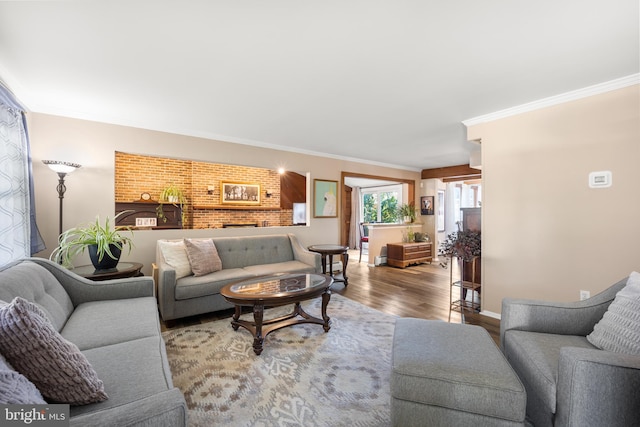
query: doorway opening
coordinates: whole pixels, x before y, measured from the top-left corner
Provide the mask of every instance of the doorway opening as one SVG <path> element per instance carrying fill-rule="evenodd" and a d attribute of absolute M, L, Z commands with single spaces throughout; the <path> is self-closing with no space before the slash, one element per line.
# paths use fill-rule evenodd
<path fill-rule="evenodd" d="M 358 187 L 360 188 L 389 187 L 396 186 L 403 187 L 401 198 L 404 202 L 398 203 L 409 203 L 415 201 L 415 180 L 393 177 L 374 175 L 346 172 L 343 171 L 341 175 L 341 201 L 342 205 L 340 239 L 341 244 L 354 248 L 356 248 L 358 236 L 358 215 L 354 215 L 352 200 L 353 189 Z M 376 206 L 376 219 L 378 210 Z M 372 210 L 370 215 L 373 215 Z"/>

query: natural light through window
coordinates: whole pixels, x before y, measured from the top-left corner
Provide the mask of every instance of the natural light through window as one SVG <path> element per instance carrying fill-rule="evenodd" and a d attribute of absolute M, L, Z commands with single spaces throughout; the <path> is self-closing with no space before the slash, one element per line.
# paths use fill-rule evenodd
<path fill-rule="evenodd" d="M 462 220 L 460 208 L 467 208 L 480 207 L 482 202 L 481 201 L 482 196 L 480 184 L 472 184 L 460 183 L 453 186 L 454 196 L 454 218 L 456 223 Z"/>
<path fill-rule="evenodd" d="M 379 223 L 391 223 L 396 222 L 397 218 L 395 213 L 397 209 L 402 203 L 402 185 L 394 185 L 381 187 L 362 189 L 362 211 L 361 215 L 363 222 L 368 223 L 378 222 Z"/>

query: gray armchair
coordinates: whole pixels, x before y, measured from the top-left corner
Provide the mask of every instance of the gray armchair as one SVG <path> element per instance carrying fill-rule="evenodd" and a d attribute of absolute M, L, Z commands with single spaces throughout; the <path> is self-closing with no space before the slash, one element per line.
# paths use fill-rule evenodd
<path fill-rule="evenodd" d="M 624 279 L 594 297 L 579 302 L 561 303 L 512 299 L 504 299 L 502 306 L 500 344 L 503 352 L 525 386 L 527 397 L 527 418 L 536 426 L 640 426 L 640 356 L 609 352 L 598 349 L 589 342 L 586 337 L 601 319 L 617 293 L 625 286 L 628 279 Z"/>

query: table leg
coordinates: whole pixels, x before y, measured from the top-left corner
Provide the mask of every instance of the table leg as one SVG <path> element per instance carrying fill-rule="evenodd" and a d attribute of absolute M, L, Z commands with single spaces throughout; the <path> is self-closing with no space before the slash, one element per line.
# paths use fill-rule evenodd
<path fill-rule="evenodd" d="M 324 331 L 327 332 L 330 330 L 330 317 L 327 315 L 326 310 L 331 296 L 331 292 L 328 288 L 322 295 L 322 303 L 321 308 L 322 318 L 324 322 L 323 327 Z"/>
<path fill-rule="evenodd" d="M 264 306 L 259 304 L 255 304 L 253 308 L 254 319 L 255 327 L 255 333 L 253 347 L 254 351 L 256 355 L 260 355 L 263 349 L 264 338 L 262 335 L 263 318 L 264 310 Z"/>
<path fill-rule="evenodd" d="M 343 260 L 344 262 L 342 275 L 343 275 L 344 282 L 344 286 L 347 287 L 348 285 L 347 268 L 349 257 L 348 252 L 345 251 L 343 254 Z"/>
<path fill-rule="evenodd" d="M 326 274 L 326 256 L 323 254 L 322 253 L 321 259 L 322 269 L 322 273 L 325 274 Z"/>
<path fill-rule="evenodd" d="M 333 254 L 330 254 L 328 255 L 329 259 L 329 273 L 330 277 L 333 277 Z"/>
<path fill-rule="evenodd" d="M 241 314 L 241 306 L 237 305 L 235 307 L 235 312 L 233 316 L 232 326 L 235 331 L 237 331 L 239 327 L 239 325 L 237 322 Z"/>

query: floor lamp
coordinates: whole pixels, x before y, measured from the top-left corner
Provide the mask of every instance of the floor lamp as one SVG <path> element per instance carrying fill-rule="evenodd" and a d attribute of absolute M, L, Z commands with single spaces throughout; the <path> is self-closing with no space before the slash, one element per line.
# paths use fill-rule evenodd
<path fill-rule="evenodd" d="M 59 237 L 63 232 L 63 200 L 66 189 L 65 182 L 65 176 L 70 173 L 81 167 L 81 165 L 79 164 L 67 162 L 50 160 L 43 160 L 43 163 L 47 165 L 52 170 L 58 174 L 59 180 L 56 188 L 59 196 Z"/>

